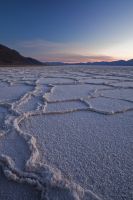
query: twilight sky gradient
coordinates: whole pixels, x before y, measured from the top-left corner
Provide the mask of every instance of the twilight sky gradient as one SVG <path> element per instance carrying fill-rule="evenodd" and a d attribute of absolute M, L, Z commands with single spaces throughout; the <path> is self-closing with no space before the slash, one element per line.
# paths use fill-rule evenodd
<path fill-rule="evenodd" d="M 0 0 L 0 43 L 7 45 L 12 48 L 14 48 L 24 55 L 27 56 L 31 56 L 42 61 L 52 61 L 75 62 L 100 61 L 104 60 L 107 61 L 119 59 L 128 59 L 133 58 L 133 0 Z"/>

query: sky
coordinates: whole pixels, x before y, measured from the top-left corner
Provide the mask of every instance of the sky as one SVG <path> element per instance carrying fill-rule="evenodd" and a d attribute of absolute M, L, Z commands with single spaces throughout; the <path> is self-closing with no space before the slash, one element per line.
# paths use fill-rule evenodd
<path fill-rule="evenodd" d="M 0 43 L 17 50 L 25 56 L 32 57 L 42 61 L 71 62 L 69 63 L 80 62 L 109 61 L 120 59 L 124 59 L 127 60 L 133 58 L 133 0 L 0 0 Z"/>

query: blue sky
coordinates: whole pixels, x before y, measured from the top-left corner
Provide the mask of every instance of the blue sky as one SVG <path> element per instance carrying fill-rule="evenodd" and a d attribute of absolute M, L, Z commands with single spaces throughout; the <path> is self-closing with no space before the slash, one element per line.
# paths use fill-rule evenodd
<path fill-rule="evenodd" d="M 26 56 L 31 56 L 43 61 L 53 61 L 76 62 L 97 61 L 104 60 L 127 59 L 133 58 L 133 0 L 0 0 L 0 23 L 1 27 L 0 36 L 0 43 L 4 44 L 16 49 Z"/>

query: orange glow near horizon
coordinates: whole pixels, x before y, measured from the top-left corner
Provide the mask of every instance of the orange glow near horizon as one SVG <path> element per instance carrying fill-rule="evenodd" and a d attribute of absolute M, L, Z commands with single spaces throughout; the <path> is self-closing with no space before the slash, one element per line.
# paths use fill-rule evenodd
<path fill-rule="evenodd" d="M 58 55 L 56 56 L 47 56 L 37 57 L 35 58 L 44 62 L 58 62 L 73 63 L 78 63 L 83 62 L 81 63 L 92 62 L 100 62 L 102 61 L 109 62 L 117 60 L 116 58 L 107 56 L 88 56 L 72 55 L 63 55 L 65 56 L 61 55 L 62 56 Z"/>
<path fill-rule="evenodd" d="M 103 43 L 99 44 L 92 45 L 92 46 L 88 43 L 69 43 L 71 42 L 65 43 L 54 42 L 42 40 L 25 41 L 21 43 L 20 44 L 19 48 L 20 48 L 23 55 L 35 58 L 41 61 L 46 62 L 59 62 L 74 63 L 78 63 L 83 62 L 81 63 L 92 62 L 100 62 L 102 61 L 109 62 L 117 60 L 128 60 L 133 58 L 133 40 L 129 38 L 127 42 L 127 40 L 122 42 L 113 42 L 110 44 Z"/>

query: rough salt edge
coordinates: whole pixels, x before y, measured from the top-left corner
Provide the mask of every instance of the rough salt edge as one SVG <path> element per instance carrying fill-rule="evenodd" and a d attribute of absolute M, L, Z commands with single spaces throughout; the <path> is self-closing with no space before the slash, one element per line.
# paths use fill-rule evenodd
<path fill-rule="evenodd" d="M 39 152 L 36 146 L 36 139 L 31 135 L 26 133 L 21 130 L 20 129 L 18 124 L 19 124 L 21 120 L 28 117 L 35 114 L 33 113 L 35 112 L 30 112 L 28 113 L 24 113 L 24 114 L 17 117 L 13 120 L 13 124 L 14 128 L 17 132 L 20 135 L 24 138 L 28 145 L 31 153 L 30 157 L 26 163 L 26 168 L 27 172 L 23 172 L 15 168 L 15 164 L 11 158 L 5 155 L 1 155 L 0 158 L 0 162 L 6 177 L 17 182 L 22 183 L 27 182 L 28 184 L 36 186 L 39 190 L 43 191 L 43 193 L 46 197 L 47 192 L 44 192 L 44 187 L 48 192 L 52 187 L 56 187 L 58 188 L 67 190 L 73 197 L 73 199 L 78 200 L 82 199 L 79 197 L 81 196 L 83 197 L 84 190 L 78 185 L 74 183 L 71 183 L 67 180 L 63 178 L 60 171 L 49 166 L 41 163 L 36 162 L 37 159 L 39 155 Z M 23 100 L 23 102 L 27 101 L 34 92 L 35 91 L 31 92 L 28 92 L 11 106 L 11 110 L 17 113 L 16 104 L 20 105 Z M 46 174 L 44 178 L 43 176 L 43 183 L 41 183 L 41 177 L 39 180 L 39 176 L 36 175 L 36 173 L 40 173 L 42 175 Z M 36 110 L 37 114 L 41 114 L 41 112 Z M 51 90 L 48 92 L 52 92 L 52 91 L 54 87 L 51 87 Z M 8 124 L 10 124 L 12 120 L 8 120 Z M 43 195 L 42 198 L 43 200 Z"/>
<path fill-rule="evenodd" d="M 32 170 L 33 174 L 30 173 L 32 172 L 26 172 L 26 173 L 19 171 L 15 168 L 12 160 L 8 156 L 8 158 L 4 156 L 0 158 L 1 162 L 6 164 L 7 165 L 4 169 L 5 174 L 7 177 L 19 182 L 26 182 L 33 185 L 37 184 L 38 185 L 39 177 L 35 175 L 40 168 L 42 170 L 41 171 L 37 173 L 45 173 L 50 175 L 50 180 L 48 176 L 47 182 L 46 180 L 46 176 L 44 180 L 45 180 L 47 185 L 47 190 L 50 190 L 51 187 L 57 187 L 70 190 L 71 193 L 73 188 L 73 197 L 76 199 L 80 199 L 76 190 L 78 189 L 83 196 L 84 191 L 80 186 L 73 183 L 71 184 L 67 181 L 69 180 L 62 179 L 61 171 L 60 173 L 57 169 L 57 171 L 49 166 L 47 166 L 41 163 L 36 163 L 36 161 L 39 155 L 39 152 L 36 146 L 36 139 L 32 136 L 21 131 L 18 124 L 20 123 L 20 121 L 31 116 L 35 115 L 46 114 L 44 111 L 38 111 L 34 112 L 24 113 L 24 115 L 19 117 L 14 120 L 14 126 L 18 133 L 23 136 L 29 145 L 31 153 L 31 155 L 29 159 L 26 164 L 27 170 Z M 28 98 L 34 93 L 30 92 L 32 93 L 28 92 L 30 93 L 25 95 L 24 97 L 20 99 L 20 103 L 28 100 Z M 74 109 L 64 112 L 52 112 L 46 113 L 49 114 L 54 114 L 52 113 L 60 114 L 64 113 L 71 112 L 79 111 L 79 109 Z M 51 94 L 55 87 L 55 86 L 50 85 L 52 86 L 50 91 L 46 93 L 43 97 L 45 99 L 50 92 Z M 88 103 L 89 109 L 89 110 L 94 112 L 98 112 L 100 112 L 90 107 Z M 92 194 L 97 199 L 101 199 L 98 197 L 90 191 L 88 189 L 89 194 Z M 113 113 L 107 112 L 100 111 L 103 114 L 115 114 Z M 43 192 L 44 187 L 40 183 L 39 186 L 41 185 L 41 189 Z M 119 112 L 125 112 L 125 110 L 121 111 L 116 111 Z M 14 110 L 13 106 L 11 110 Z M 85 100 L 84 103 L 86 103 Z M 47 105 L 48 104 L 44 105 L 47 106 Z M 56 171 L 57 173 L 54 172 Z"/>
<path fill-rule="evenodd" d="M 32 136 L 30 137 L 33 138 L 29 141 L 28 142 L 30 149 L 32 153 L 30 159 L 27 161 L 26 165 L 27 169 L 32 168 L 30 167 L 36 166 L 36 161 L 39 155 L 39 153 L 36 146 L 36 141 L 34 137 Z M 53 179 L 55 179 L 55 184 L 57 188 L 57 185 L 58 187 L 57 182 L 60 182 L 59 186 L 62 186 L 62 180 L 63 182 L 63 186 L 65 183 L 65 187 L 66 187 L 66 183 L 65 182 L 64 184 L 65 179 L 62 179 L 61 172 L 58 171 L 57 175 L 55 172 L 55 169 L 52 169 L 50 166 L 49 173 L 46 169 L 46 167 L 47 166 L 45 166 L 40 163 L 40 166 L 44 167 L 43 168 L 42 172 L 43 171 L 47 171 L 47 175 L 52 172 L 53 173 L 52 175 L 52 179 L 51 178 L 50 180 L 50 186 L 51 184 L 52 183 L 52 188 L 53 186 Z M 35 112 L 30 112 L 26 113 L 18 119 L 16 120 L 18 121 L 13 121 L 16 123 L 14 124 L 18 132 L 24 135 L 26 134 L 21 130 L 20 129 L 18 124 L 24 119 L 35 114 L 41 114 L 44 112 L 40 112 L 42 113 L 35 111 L 37 112 L 33 111 Z M 75 187 L 76 185 L 76 189 L 77 191 L 77 186 L 74 182 L 73 184 L 67 188 L 65 189 L 69 189 L 69 190 L 73 188 L 73 185 L 74 184 Z M 51 87 L 51 91 L 50 89 L 48 93 L 47 91 L 47 95 L 49 93 L 52 93 L 54 89 L 54 87 Z M 78 192 L 74 191 L 72 192 L 74 192 L 74 196 Z M 68 185 L 68 180 L 67 183 L 67 187 L 70 183 Z M 82 190 L 83 192 L 83 189 L 79 189 Z M 79 185 L 78 188 L 80 187 L 81 188 Z M 78 195 L 78 194 L 76 195 L 77 197 Z M 46 184 L 48 184 L 47 182 Z M 46 180 L 46 177 L 45 178 Z M 52 182 L 51 181 L 52 180 Z"/>

